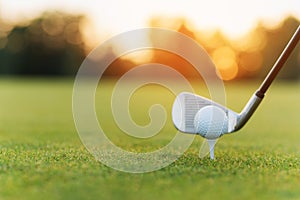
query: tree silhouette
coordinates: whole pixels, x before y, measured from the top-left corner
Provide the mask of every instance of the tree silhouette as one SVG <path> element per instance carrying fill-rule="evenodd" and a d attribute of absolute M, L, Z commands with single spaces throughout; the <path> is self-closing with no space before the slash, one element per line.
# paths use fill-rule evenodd
<path fill-rule="evenodd" d="M 265 32 L 266 38 L 266 43 L 265 47 L 262 52 L 264 58 L 263 67 L 260 74 L 264 76 L 267 72 L 272 66 L 288 42 L 294 32 L 300 23 L 296 18 L 290 16 L 285 19 L 281 24 L 281 25 L 274 29 L 268 29 L 263 27 L 259 27 Z M 299 74 L 300 66 L 300 60 L 299 58 L 300 48 L 298 44 L 293 53 L 289 58 L 285 66 L 279 74 L 278 78 L 291 80 L 300 79 L 300 72 Z"/>
<path fill-rule="evenodd" d="M 83 49 L 84 44 L 80 28 L 80 24 L 84 17 L 77 15 L 72 15 L 60 12 L 46 12 L 40 17 L 30 22 L 25 26 L 15 26 L 6 37 L 6 46 L 0 50 L 1 68 L 0 72 L 6 74 L 29 75 L 68 75 L 75 74 L 79 67 L 85 56 Z"/>
<path fill-rule="evenodd" d="M 55 12 L 46 12 L 39 17 L 29 22 L 22 26 L 15 26 L 5 23 L 0 18 L 0 74 L 17 75 L 48 75 L 52 76 L 69 75 L 75 75 L 86 55 L 84 51 L 85 45 L 80 26 L 85 18 L 80 15 L 73 15 L 61 12 L 53 11 Z M 286 18 L 279 24 L 275 27 L 271 28 L 266 26 L 261 22 L 244 37 L 236 40 L 231 40 L 223 35 L 221 31 L 217 30 L 213 33 L 209 34 L 198 30 L 182 18 L 166 19 L 162 17 L 154 18 L 150 21 L 150 25 L 154 27 L 163 27 L 167 24 L 171 28 L 188 36 L 195 40 L 204 47 L 215 63 L 225 80 L 264 77 L 270 69 L 280 54 L 296 28 L 300 24 L 299 20 L 291 16 Z M 200 79 L 193 66 L 184 59 L 179 56 L 166 51 L 156 50 L 152 50 L 153 56 L 151 61 L 155 63 L 165 64 L 177 70 L 185 76 Z M 300 45 L 298 45 L 277 78 L 292 80 L 296 80 L 300 79 Z M 125 58 L 118 58 L 108 67 L 104 74 L 106 76 L 121 76 L 129 70 L 139 64 Z M 190 51 L 186 45 L 179 41 L 174 41 L 174 38 L 166 38 L 166 44 L 176 44 L 180 50 Z M 91 60 L 89 62 L 93 63 L 98 67 L 103 66 L 103 61 L 101 57 L 95 61 Z M 109 57 L 114 55 L 113 48 L 109 48 L 102 54 Z M 92 68 L 90 74 L 92 76 L 97 68 Z M 225 59 L 228 54 L 232 55 L 231 60 Z M 150 35 L 150 40 L 154 41 L 154 35 Z M 156 75 L 161 72 L 155 72 Z"/>

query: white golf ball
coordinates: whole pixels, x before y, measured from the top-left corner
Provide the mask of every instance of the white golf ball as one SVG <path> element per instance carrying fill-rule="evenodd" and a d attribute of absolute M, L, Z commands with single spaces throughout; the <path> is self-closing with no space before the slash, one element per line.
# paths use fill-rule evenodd
<path fill-rule="evenodd" d="M 227 133 L 228 129 L 228 119 L 225 112 L 220 108 L 215 106 L 206 106 L 202 108 L 196 113 L 194 120 L 194 127 L 198 134 L 207 139 L 215 139 L 220 137 L 225 133 Z"/>

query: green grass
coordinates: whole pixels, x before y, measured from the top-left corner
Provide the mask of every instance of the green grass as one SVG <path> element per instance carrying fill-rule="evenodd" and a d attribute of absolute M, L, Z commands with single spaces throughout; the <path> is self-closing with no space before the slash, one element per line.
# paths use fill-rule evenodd
<path fill-rule="evenodd" d="M 142 174 L 130 174 L 113 170 L 96 161 L 82 145 L 75 128 L 72 116 L 72 80 L 41 80 L 9 79 L 0 79 L 0 199 L 180 199 L 300 199 L 300 128 L 299 124 L 300 98 L 300 83 L 275 83 L 269 90 L 265 99 L 251 120 L 240 132 L 221 138 L 216 147 L 216 160 L 212 161 L 207 158 L 200 160 L 198 154 L 202 139 L 197 137 L 193 144 L 183 156 L 171 165 L 158 171 Z M 97 94 L 97 99 L 102 99 L 103 104 L 97 105 L 97 113 L 102 125 L 114 142 L 126 149 L 134 151 L 143 151 L 155 149 L 165 145 L 174 135 L 174 130 L 170 118 L 160 134 L 148 140 L 129 139 L 116 128 L 109 111 L 109 96 L 114 82 L 105 82 Z M 175 97 L 165 89 L 154 86 L 148 86 L 138 90 L 132 98 L 130 106 L 132 117 L 138 124 L 144 125 L 150 122 L 146 112 L 151 104 L 159 102 L 166 106 L 169 116 L 170 104 Z M 226 85 L 228 106 L 237 112 L 241 109 L 258 86 L 258 83 L 234 83 Z M 197 93 L 207 95 L 207 91 L 202 87 L 198 87 Z"/>

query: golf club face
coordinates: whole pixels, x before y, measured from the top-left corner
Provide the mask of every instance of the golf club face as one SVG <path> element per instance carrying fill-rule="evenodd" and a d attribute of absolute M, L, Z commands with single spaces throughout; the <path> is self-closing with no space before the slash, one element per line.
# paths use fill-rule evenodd
<path fill-rule="evenodd" d="M 222 135 L 228 133 L 234 132 L 237 124 L 239 120 L 239 115 L 235 112 L 223 106 L 204 97 L 193 94 L 187 92 L 183 92 L 178 95 L 175 100 L 172 109 L 172 119 L 174 124 L 176 128 L 182 132 L 186 133 L 195 134 L 199 134 L 196 129 L 194 125 L 194 120 L 196 115 L 199 110 L 205 107 L 210 106 L 215 106 L 219 108 L 224 111 L 228 120 L 228 128 L 220 134 Z"/>

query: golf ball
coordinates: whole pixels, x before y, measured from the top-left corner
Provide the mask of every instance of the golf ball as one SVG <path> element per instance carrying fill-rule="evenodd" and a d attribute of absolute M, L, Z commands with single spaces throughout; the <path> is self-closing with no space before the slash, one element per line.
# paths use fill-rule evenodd
<path fill-rule="evenodd" d="M 225 133 L 227 132 L 228 126 L 228 119 L 225 112 L 220 108 L 215 106 L 206 106 L 202 108 L 196 113 L 196 114 L 194 118 L 194 126 L 197 133 L 203 137 L 207 139 L 215 139 L 221 136 Z"/>

